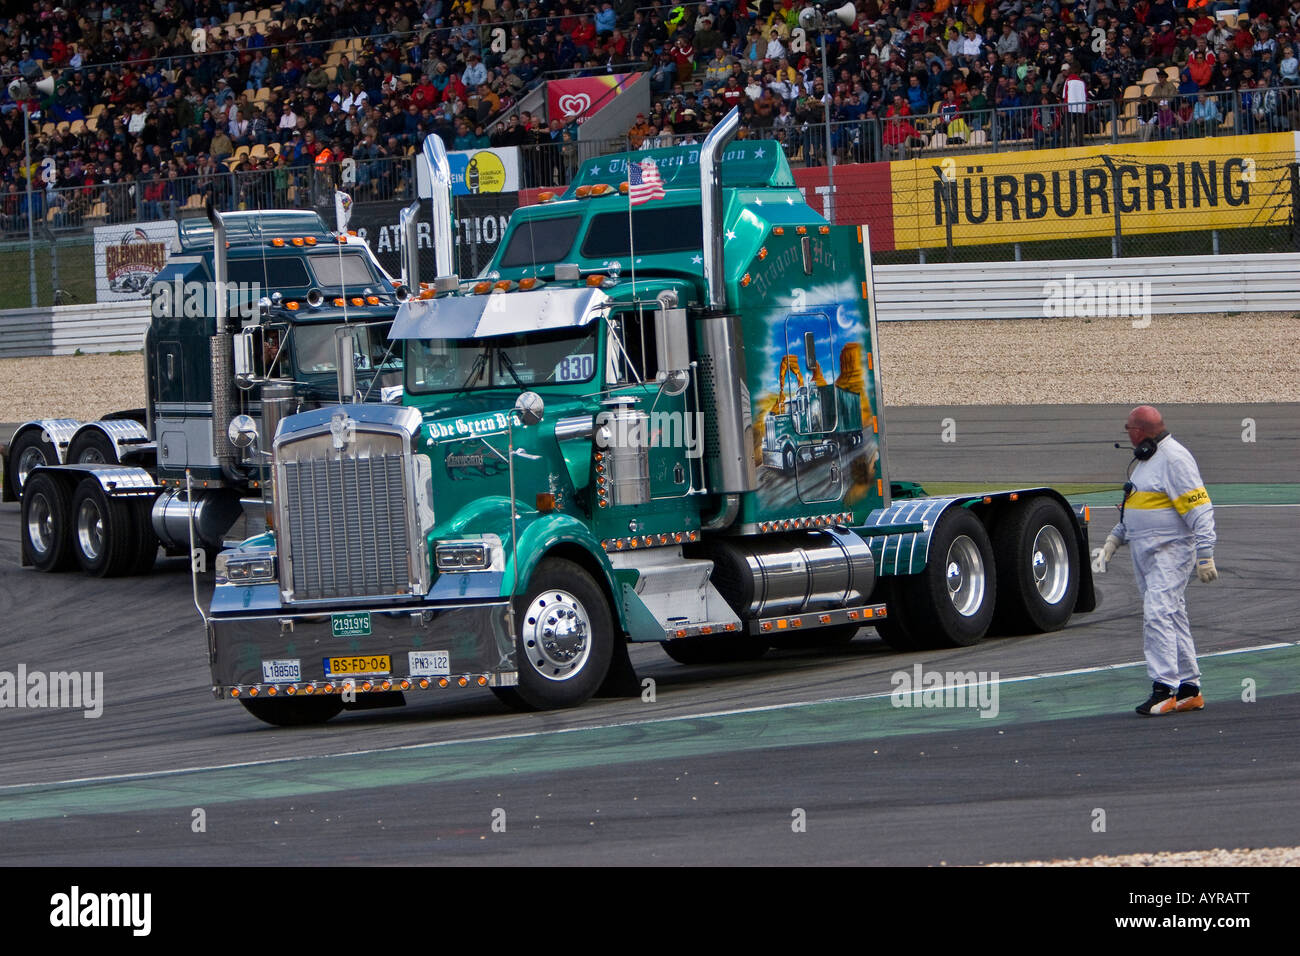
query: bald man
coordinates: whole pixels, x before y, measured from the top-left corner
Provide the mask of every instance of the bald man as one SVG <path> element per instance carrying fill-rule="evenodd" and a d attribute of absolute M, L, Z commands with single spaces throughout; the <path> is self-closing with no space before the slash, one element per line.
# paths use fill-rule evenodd
<path fill-rule="evenodd" d="M 1136 581 L 1143 600 L 1143 631 L 1145 656 L 1153 688 L 1151 697 L 1136 709 L 1139 715 L 1150 716 L 1204 709 L 1199 670 L 1186 611 L 1184 590 L 1194 568 L 1201 582 L 1215 581 L 1218 576 L 1213 554 L 1216 538 L 1213 508 L 1192 454 L 1168 434 L 1159 410 L 1146 404 L 1132 409 L 1125 424 L 1137 463 L 1126 487 L 1120 521 L 1110 533 L 1103 548 L 1103 560 L 1106 564 L 1123 543 L 1131 544 Z"/>

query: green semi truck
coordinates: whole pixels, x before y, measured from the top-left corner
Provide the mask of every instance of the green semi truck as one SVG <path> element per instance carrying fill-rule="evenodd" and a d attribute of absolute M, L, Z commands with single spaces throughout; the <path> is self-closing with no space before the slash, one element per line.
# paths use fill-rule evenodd
<path fill-rule="evenodd" d="M 837 644 L 872 626 L 895 647 L 974 644 L 991 628 L 1049 631 L 1094 606 L 1085 514 L 1048 487 L 935 498 L 889 478 L 867 230 L 831 225 L 805 204 L 778 143 L 733 140 L 739 120 L 734 110 L 701 145 L 610 156 L 586 163 L 567 190 L 516 212 L 488 270 L 471 282 L 446 273 L 399 309 L 390 334 L 402 347 L 405 386 L 401 407 L 344 403 L 285 417 L 273 439 L 274 528 L 219 556 L 214 594 L 206 619 L 213 692 L 273 724 L 323 722 L 345 707 L 381 706 L 444 687 L 485 687 L 521 710 L 564 707 L 636 687 L 627 652 L 629 642 L 655 642 L 685 664 L 754 659 L 774 644 Z M 450 273 L 450 224 L 434 221 L 439 271 Z M 450 172 L 435 165 L 434 178 L 449 188 Z"/>

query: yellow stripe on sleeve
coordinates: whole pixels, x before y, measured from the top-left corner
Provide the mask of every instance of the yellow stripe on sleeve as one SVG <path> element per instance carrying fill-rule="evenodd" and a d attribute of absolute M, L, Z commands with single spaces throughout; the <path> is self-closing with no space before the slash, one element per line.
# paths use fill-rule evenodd
<path fill-rule="evenodd" d="M 1174 500 L 1173 505 L 1180 515 L 1184 515 L 1191 510 L 1199 506 L 1211 504 L 1210 498 L 1206 489 L 1202 486 L 1185 493 Z"/>

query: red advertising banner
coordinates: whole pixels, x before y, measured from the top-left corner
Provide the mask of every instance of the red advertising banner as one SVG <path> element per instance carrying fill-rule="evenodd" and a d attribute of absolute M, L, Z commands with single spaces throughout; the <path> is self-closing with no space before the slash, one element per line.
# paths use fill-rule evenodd
<path fill-rule="evenodd" d="M 872 252 L 889 251 L 895 248 L 893 197 L 891 179 L 891 165 L 886 162 L 864 164 L 836 165 L 833 170 L 835 205 L 835 223 L 841 225 L 864 225 L 869 226 Z M 827 167 L 793 169 L 795 181 L 813 210 L 828 218 L 830 210 Z"/>
<path fill-rule="evenodd" d="M 613 74 L 595 77 L 587 77 L 547 81 L 547 119 L 558 119 L 565 124 L 575 121 L 581 123 L 585 117 L 594 113 L 620 94 L 625 83 L 638 74 Z"/>

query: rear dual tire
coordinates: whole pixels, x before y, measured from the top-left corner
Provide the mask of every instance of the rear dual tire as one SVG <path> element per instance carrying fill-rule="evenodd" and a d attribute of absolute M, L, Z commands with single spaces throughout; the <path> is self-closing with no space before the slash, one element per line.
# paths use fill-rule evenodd
<path fill-rule="evenodd" d="M 107 495 L 97 479 L 90 477 L 83 479 L 69 495 L 66 485 L 54 476 L 38 472 L 30 476 L 21 507 L 22 546 L 33 566 L 44 572 L 62 571 L 78 564 L 86 574 L 97 577 L 111 577 L 146 573 L 154 564 L 159 544 L 151 523 L 150 500 L 139 498 L 118 498 Z"/>
<path fill-rule="evenodd" d="M 1080 582 L 1079 556 L 1075 523 L 1064 507 L 1054 499 L 1039 496 L 1019 503 L 1003 517 L 994 531 L 993 547 L 999 573 L 995 632 L 1005 634 L 1029 634 L 1059 630 L 1068 621 L 1076 604 Z"/>
<path fill-rule="evenodd" d="M 930 541 L 930 562 L 920 574 L 894 578 L 888 595 L 889 616 L 876 627 L 880 636 L 896 650 L 907 651 L 938 647 L 969 646 L 979 642 L 988 632 L 1022 634 L 1059 630 L 1071 617 L 1077 598 L 1081 575 L 1077 530 L 1067 510 L 1055 499 L 1039 496 L 1011 504 L 998 520 L 991 539 L 978 517 L 966 509 L 951 509 L 941 516 Z"/>
<path fill-rule="evenodd" d="M 992 544 L 980 519 L 965 508 L 953 508 L 942 514 L 931 536 L 928 563 L 920 573 L 896 578 L 886 620 L 877 630 L 890 645 L 899 650 L 975 645 L 982 640 L 993 619 L 997 579 Z"/>

